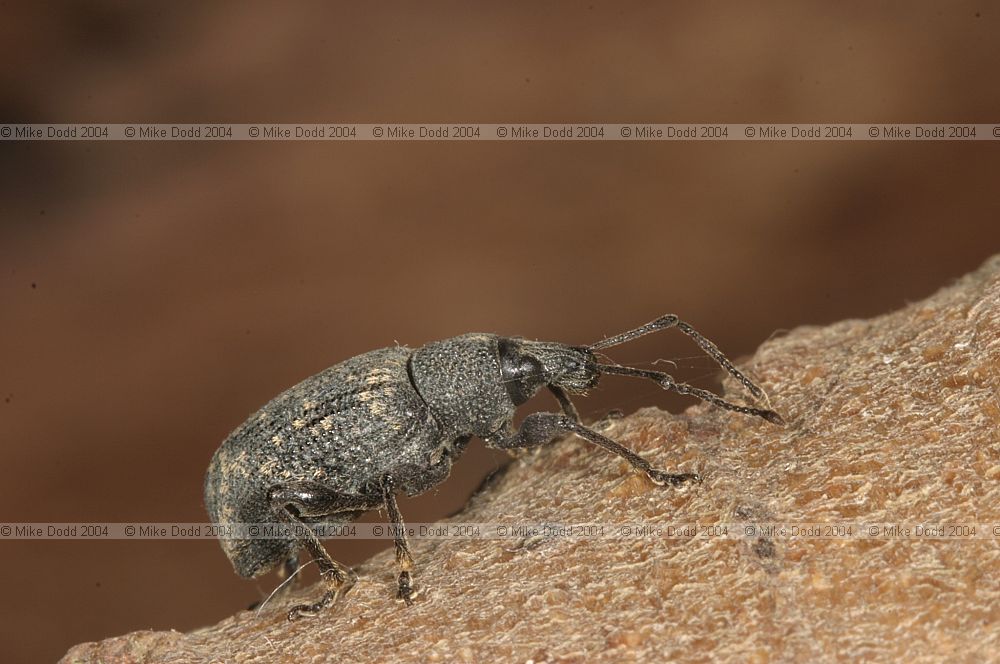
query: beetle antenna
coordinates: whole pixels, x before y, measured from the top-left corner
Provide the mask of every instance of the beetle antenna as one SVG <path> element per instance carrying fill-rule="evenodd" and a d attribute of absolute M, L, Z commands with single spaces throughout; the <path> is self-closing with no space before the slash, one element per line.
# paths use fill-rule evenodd
<path fill-rule="evenodd" d="M 259 615 L 264 606 L 287 584 L 291 582 L 300 571 L 315 561 L 314 559 L 301 564 L 269 594 L 258 606 L 254 616 Z"/>
<path fill-rule="evenodd" d="M 698 346 L 718 364 L 741 383 L 755 398 L 766 402 L 767 398 L 763 390 L 751 381 L 730 362 L 715 344 L 698 332 L 686 322 L 682 321 L 675 315 L 669 314 L 634 329 L 597 342 L 587 347 L 591 351 L 602 349 L 623 344 L 645 335 L 673 327 L 677 328 L 693 339 Z"/>
<path fill-rule="evenodd" d="M 784 425 L 784 420 L 778 413 L 772 410 L 743 406 L 727 401 L 714 393 L 685 383 L 680 383 L 667 373 L 617 365 L 598 364 L 597 368 L 603 374 L 617 375 L 650 379 L 659 384 L 663 389 L 675 391 L 680 394 L 691 395 L 713 404 L 726 410 L 745 414 L 760 417 L 776 425 Z"/>

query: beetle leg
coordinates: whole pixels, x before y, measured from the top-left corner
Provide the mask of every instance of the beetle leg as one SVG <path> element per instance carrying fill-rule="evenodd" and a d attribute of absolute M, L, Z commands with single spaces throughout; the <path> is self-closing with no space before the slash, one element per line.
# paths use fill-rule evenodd
<path fill-rule="evenodd" d="M 559 402 L 563 412 L 567 416 L 577 423 L 581 422 L 580 417 L 577 410 L 564 389 L 556 385 L 549 383 L 548 388 L 553 394 Z"/>
<path fill-rule="evenodd" d="M 395 483 L 391 475 L 386 475 L 382 482 L 383 498 L 393 530 L 396 561 L 399 567 L 397 598 L 402 599 L 408 606 L 413 604 L 414 590 L 413 592 L 411 573 L 413 569 L 413 561 L 405 535 L 405 528 L 395 495 Z"/>
<path fill-rule="evenodd" d="M 307 482 L 295 482 L 272 487 L 268 493 L 268 499 L 275 512 L 283 521 L 300 527 L 297 544 L 307 550 L 318 565 L 321 578 L 327 589 L 319 600 L 313 603 L 294 606 L 288 613 L 288 619 L 292 620 L 304 616 L 313 616 L 331 604 L 343 592 L 347 592 L 357 577 L 351 569 L 333 560 L 325 550 L 316 535 L 301 518 L 306 517 L 319 517 L 343 513 L 355 513 L 377 508 L 381 502 L 369 496 L 362 496 L 337 492 L 317 483 Z"/>
<path fill-rule="evenodd" d="M 533 447 L 547 443 L 562 433 L 573 433 L 623 458 L 634 468 L 644 473 L 657 485 L 677 485 L 689 481 L 701 482 L 701 477 L 693 473 L 674 474 L 652 468 L 649 462 L 628 448 L 590 429 L 562 414 L 540 412 L 531 414 L 525 418 L 516 432 L 509 430 L 503 435 L 491 437 L 485 442 L 489 447 L 504 448 Z"/>

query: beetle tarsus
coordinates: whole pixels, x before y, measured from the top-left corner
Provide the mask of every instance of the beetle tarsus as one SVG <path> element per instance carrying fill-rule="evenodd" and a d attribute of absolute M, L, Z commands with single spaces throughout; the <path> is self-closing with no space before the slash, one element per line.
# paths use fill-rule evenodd
<path fill-rule="evenodd" d="M 412 606 L 415 595 L 411 582 L 411 574 L 407 571 L 401 571 L 398 577 L 398 584 L 397 599 L 403 600 L 407 606 Z"/>
<path fill-rule="evenodd" d="M 311 604 L 302 604 L 294 606 L 288 611 L 287 618 L 290 621 L 294 621 L 300 618 L 307 617 L 314 617 L 331 604 L 339 593 L 336 591 L 326 591 L 319 601 Z"/>
<path fill-rule="evenodd" d="M 780 426 L 784 426 L 786 422 L 782 416 L 775 411 L 771 410 L 765 410 L 759 414 L 762 418 L 776 425 Z"/>
<path fill-rule="evenodd" d="M 698 473 L 669 473 L 654 469 L 647 471 L 647 475 L 654 484 L 661 486 L 671 485 L 672 486 L 679 486 L 687 482 L 702 483 L 703 479 Z"/>

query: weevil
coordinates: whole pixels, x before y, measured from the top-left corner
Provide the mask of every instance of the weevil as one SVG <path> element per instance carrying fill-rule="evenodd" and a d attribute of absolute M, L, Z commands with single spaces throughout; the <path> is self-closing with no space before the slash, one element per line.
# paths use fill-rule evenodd
<path fill-rule="evenodd" d="M 405 535 L 396 495 L 417 496 L 447 479 L 453 462 L 474 436 L 490 447 L 504 449 L 537 447 L 570 432 L 620 457 L 658 486 L 702 481 L 696 473 L 671 473 L 657 469 L 630 449 L 584 425 L 569 395 L 586 393 L 604 374 L 651 379 L 666 389 L 697 397 L 724 409 L 784 424 L 776 411 L 732 403 L 711 392 L 676 381 L 667 373 L 602 362 L 601 350 L 674 326 L 690 337 L 754 397 L 767 403 L 763 391 L 738 370 L 713 343 L 675 315 L 665 315 L 647 324 L 584 347 L 481 333 L 467 334 L 413 348 L 398 346 L 375 350 L 344 361 L 293 386 L 266 404 L 226 438 L 213 457 L 205 478 L 205 503 L 212 521 L 221 524 L 287 524 L 295 538 L 224 538 L 221 545 L 240 577 L 255 578 L 283 564 L 287 572 L 296 569 L 298 550 L 305 549 L 318 564 L 324 592 L 316 602 L 292 607 L 288 619 L 317 614 L 353 585 L 354 572 L 331 558 L 310 526 L 348 523 L 370 510 L 385 509 L 392 526 L 398 574 L 396 596 L 407 604 L 414 602 L 413 561 Z M 517 429 L 513 425 L 514 411 L 545 386 L 558 401 L 561 411 L 528 414 Z"/>

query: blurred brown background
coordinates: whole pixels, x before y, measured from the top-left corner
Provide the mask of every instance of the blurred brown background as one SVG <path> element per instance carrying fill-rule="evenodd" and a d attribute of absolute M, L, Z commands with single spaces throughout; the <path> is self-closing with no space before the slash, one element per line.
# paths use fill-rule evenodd
<path fill-rule="evenodd" d="M 0 143 L 0 440 L 3 446 L 2 521 L 203 521 L 202 475 L 217 444 L 252 411 L 290 384 L 350 356 L 397 341 L 411 346 L 473 330 L 585 343 L 668 312 L 680 313 L 735 358 L 780 330 L 885 312 L 928 294 L 998 251 L 997 143 L 273 143 Z M 873 9 L 866 4 L 789 3 L 766 8 L 585 2 L 516 7 L 386 4 L 365 12 L 346 6 L 263 4 L 161 9 L 124 3 L 49 6 L 5 3 L 0 30 L 0 122 L 993 122 L 1000 120 L 1000 10 L 983 2 L 916 3 Z M 223 618 L 270 592 L 277 580 L 240 581 L 215 541 L 1 541 L 5 596 L 0 632 L 7 661 L 51 661 L 74 643 L 143 628 L 191 629 Z M 440 491 L 401 503 L 409 521 L 433 520 L 459 507 L 484 475 L 505 459 L 475 444 Z M 677 360 L 676 375 L 712 387 L 716 373 L 676 331 L 616 350 L 621 361 Z M 608 379 L 580 408 L 591 419 L 612 408 L 686 407 L 651 385 Z M 332 550 L 339 560 L 356 563 L 380 547 L 375 541 Z M 385 570 L 386 602 L 392 601 L 392 570 Z"/>

